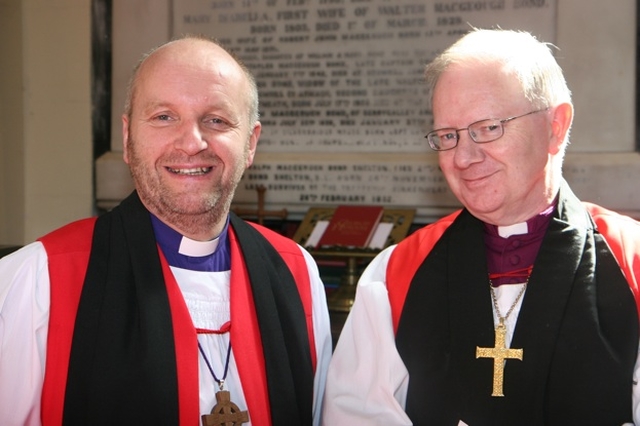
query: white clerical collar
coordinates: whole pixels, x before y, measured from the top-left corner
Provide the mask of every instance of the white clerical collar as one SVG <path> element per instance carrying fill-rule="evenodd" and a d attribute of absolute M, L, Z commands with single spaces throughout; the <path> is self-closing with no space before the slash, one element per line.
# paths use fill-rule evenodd
<path fill-rule="evenodd" d="M 218 246 L 219 238 L 215 238 L 214 240 L 206 241 L 199 241 L 193 240 L 183 235 L 178 249 L 178 253 L 186 256 L 197 257 L 201 257 L 210 255 L 214 253 Z"/>
<path fill-rule="evenodd" d="M 507 238 L 513 235 L 520 235 L 528 233 L 528 226 L 527 222 L 519 223 L 507 226 L 496 226 L 499 235 L 503 238 Z"/>
<path fill-rule="evenodd" d="M 496 226 L 497 231 L 499 236 L 503 238 L 508 238 L 514 235 L 524 235 L 530 232 L 535 233 L 539 232 L 544 233 L 546 230 L 550 219 L 555 209 L 557 200 L 540 213 L 536 215 L 524 222 L 506 226 Z"/>

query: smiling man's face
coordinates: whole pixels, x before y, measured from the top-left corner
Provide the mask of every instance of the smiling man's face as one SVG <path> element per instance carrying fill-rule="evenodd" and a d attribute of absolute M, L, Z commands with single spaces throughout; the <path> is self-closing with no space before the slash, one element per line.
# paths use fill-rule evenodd
<path fill-rule="evenodd" d="M 551 119 L 554 109 L 550 108 L 549 112 L 543 111 L 505 123 L 503 136 L 490 143 L 476 143 L 470 137 L 467 130 L 460 130 L 458 145 L 453 149 L 439 152 L 439 164 L 453 193 L 472 214 L 483 221 L 496 225 L 508 225 L 526 220 L 546 208 L 553 198 L 551 157 L 558 154 L 558 139 L 552 130 Z M 466 66 L 452 66 L 441 75 L 435 88 L 433 99 L 434 128 L 466 129 L 471 123 L 486 119 L 500 119 L 522 115 L 535 110 L 534 106 L 525 98 L 522 87 L 515 75 L 503 72 L 497 64 Z"/>
<path fill-rule="evenodd" d="M 245 170 L 252 163 L 260 130 L 260 124 L 249 123 L 249 85 L 241 68 L 223 49 L 209 42 L 201 40 L 182 40 L 163 47 L 150 56 L 140 69 L 132 98 L 131 115 L 123 117 L 124 159 L 129 165 L 140 198 L 148 209 L 166 223 L 185 235 L 201 239 L 215 236 L 205 235 L 213 226 L 219 233 L 220 224 L 225 220 L 235 189 Z"/>

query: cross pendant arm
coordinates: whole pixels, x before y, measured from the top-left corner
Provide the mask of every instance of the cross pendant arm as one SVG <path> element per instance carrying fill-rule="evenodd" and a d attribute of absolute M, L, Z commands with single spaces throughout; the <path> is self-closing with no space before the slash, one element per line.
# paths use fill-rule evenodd
<path fill-rule="evenodd" d="M 248 411 L 241 411 L 230 399 L 230 392 L 222 390 L 216 393 L 217 404 L 212 409 L 211 414 L 202 416 L 202 422 L 203 426 L 238 426 L 249 421 Z"/>
<path fill-rule="evenodd" d="M 514 359 L 523 360 L 523 349 L 512 349 L 506 348 L 505 340 L 506 328 L 502 319 L 495 329 L 495 344 L 493 348 L 488 348 L 476 347 L 476 358 L 494 358 L 493 379 L 493 387 L 492 396 L 497 397 L 504 397 L 503 390 L 504 372 L 505 364 L 507 359 Z"/>

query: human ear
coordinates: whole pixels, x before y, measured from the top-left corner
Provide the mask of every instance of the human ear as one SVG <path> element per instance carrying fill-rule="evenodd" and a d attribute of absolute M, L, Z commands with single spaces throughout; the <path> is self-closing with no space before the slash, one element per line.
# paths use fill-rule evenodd
<path fill-rule="evenodd" d="M 123 159 L 126 164 L 129 164 L 128 145 L 129 147 L 129 120 L 127 115 L 123 113 L 122 118 L 122 123 L 123 145 Z"/>
<path fill-rule="evenodd" d="M 573 119 L 573 106 L 569 103 L 562 103 L 554 108 L 552 112 L 551 133 L 550 144 L 549 149 L 552 154 L 556 154 L 561 151 L 567 138 Z"/>
<path fill-rule="evenodd" d="M 257 147 L 258 140 L 260 136 L 261 132 L 261 122 L 256 122 L 250 136 L 249 145 L 249 153 L 247 157 L 247 162 L 246 167 L 248 168 L 253 162 Z"/>

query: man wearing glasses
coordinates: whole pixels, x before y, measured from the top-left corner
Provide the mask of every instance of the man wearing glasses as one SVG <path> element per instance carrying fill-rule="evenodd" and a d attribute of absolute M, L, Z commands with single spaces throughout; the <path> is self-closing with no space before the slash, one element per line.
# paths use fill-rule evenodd
<path fill-rule="evenodd" d="M 426 135 L 431 148 L 438 152 L 440 167 L 463 209 L 425 227 L 378 255 L 361 276 L 354 305 L 342 333 L 330 365 L 323 415 L 326 424 L 373 425 L 640 425 L 640 392 L 638 388 L 638 279 L 640 275 L 640 223 L 576 198 L 562 176 L 562 164 L 574 112 L 570 93 L 561 70 L 548 47 L 527 33 L 499 30 L 472 30 L 428 65 L 425 74 L 431 93 L 435 129 Z"/>

